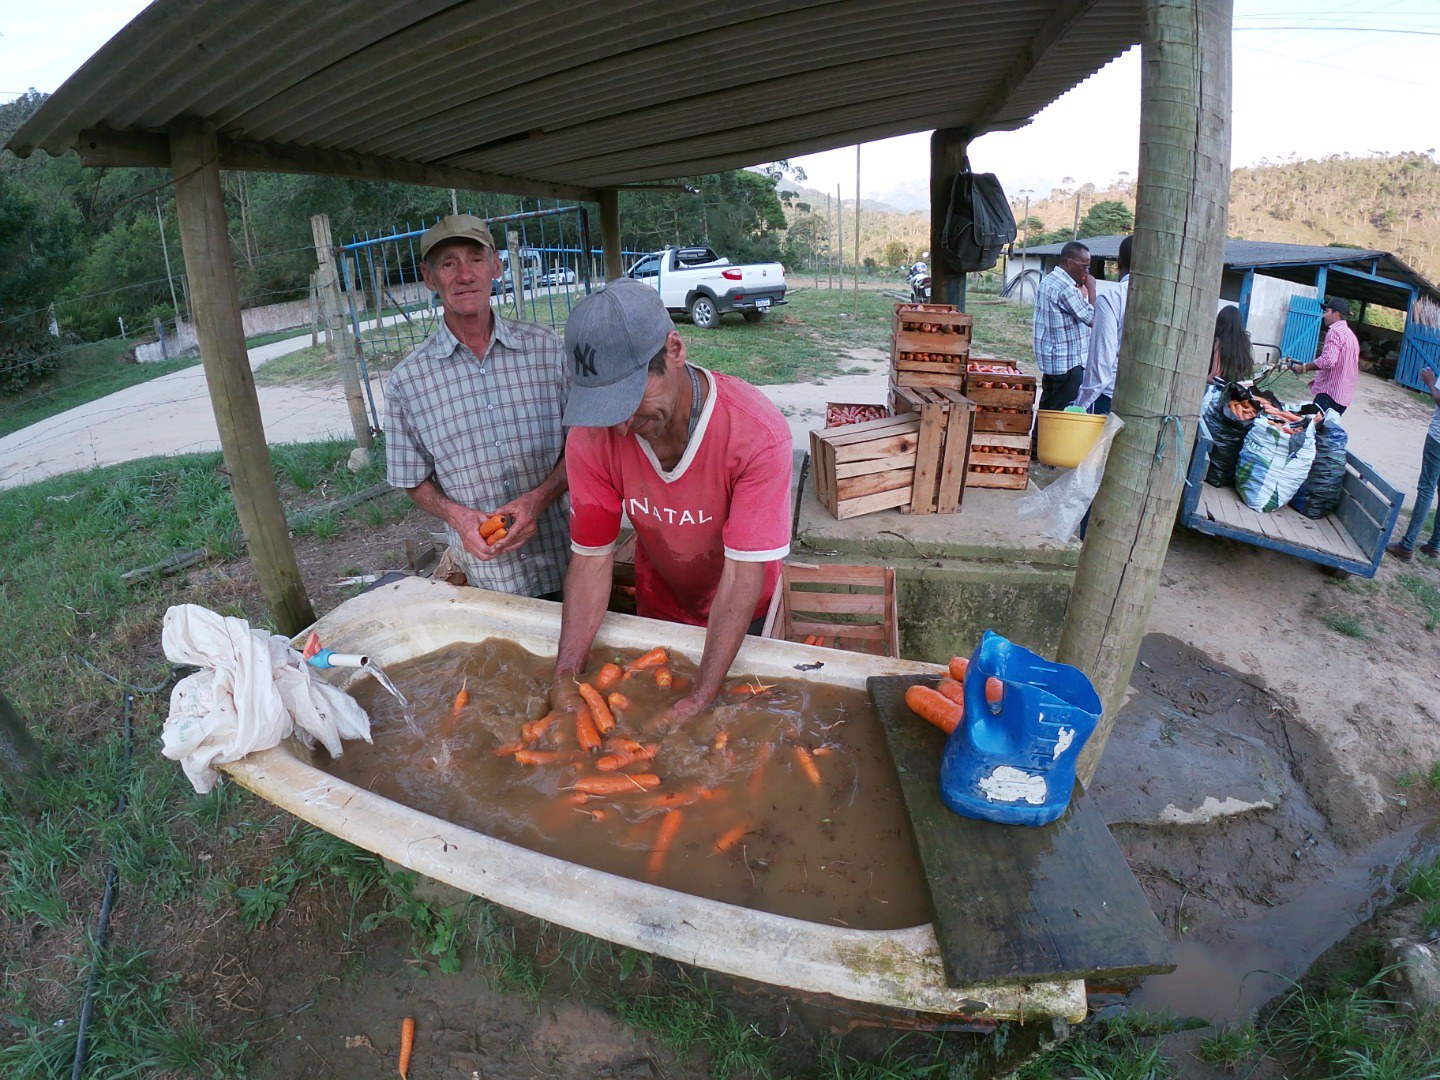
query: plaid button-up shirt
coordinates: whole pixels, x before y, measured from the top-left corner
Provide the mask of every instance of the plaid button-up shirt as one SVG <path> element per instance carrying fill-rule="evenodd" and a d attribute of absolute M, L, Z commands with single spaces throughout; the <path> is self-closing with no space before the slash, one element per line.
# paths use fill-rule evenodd
<path fill-rule="evenodd" d="M 1035 304 L 1033 342 L 1035 359 L 1043 374 L 1060 375 L 1086 363 L 1093 310 L 1087 298 L 1063 267 L 1057 266 L 1042 281 Z"/>
<path fill-rule="evenodd" d="M 432 477 L 449 499 L 478 510 L 493 510 L 534 489 L 549 475 L 565 447 L 561 418 L 571 382 L 561 341 L 552 329 L 496 316 L 494 335 L 483 359 L 457 340 L 442 319 L 436 332 L 398 364 L 385 387 L 387 478 L 394 487 L 411 488 Z M 541 513 L 537 534 L 521 549 L 484 563 L 470 556 L 456 531 L 446 524 L 452 550 L 464 568 L 471 586 L 535 597 L 561 588 L 569 556 L 568 499 L 562 496 Z"/>

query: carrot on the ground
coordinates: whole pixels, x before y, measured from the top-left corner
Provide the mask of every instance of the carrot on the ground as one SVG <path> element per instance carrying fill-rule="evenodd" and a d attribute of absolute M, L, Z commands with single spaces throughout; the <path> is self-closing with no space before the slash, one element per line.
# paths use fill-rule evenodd
<path fill-rule="evenodd" d="M 408 1070 L 412 1056 L 415 1034 L 415 1021 L 413 1017 L 405 1017 L 402 1022 L 402 1027 L 398 1063 L 398 1070 L 402 1080 L 408 1080 Z"/>
<path fill-rule="evenodd" d="M 654 673 L 654 677 L 656 685 L 661 688 L 671 688 L 674 680 L 673 672 L 666 666 L 661 665 L 656 667 Z"/>
<path fill-rule="evenodd" d="M 582 749 L 588 753 L 594 754 L 599 750 L 601 743 L 600 736 L 591 712 L 590 708 L 583 706 L 576 712 L 576 729 L 577 739 Z"/>
<path fill-rule="evenodd" d="M 625 671 L 637 671 L 661 665 L 668 661 L 668 653 L 664 647 L 656 647 L 631 661 L 625 665 Z"/>
<path fill-rule="evenodd" d="M 948 664 L 948 671 L 951 678 L 963 682 L 968 665 L 968 658 L 956 656 L 952 658 Z"/>
<path fill-rule="evenodd" d="M 511 756 L 527 748 L 525 742 L 513 742 L 495 748 L 491 753 L 495 756 Z"/>
<path fill-rule="evenodd" d="M 615 720 L 599 691 L 589 684 L 582 682 L 577 685 L 579 693 L 589 707 L 595 730 L 602 735 L 610 733 L 615 728 Z"/>
<path fill-rule="evenodd" d="M 822 780 L 820 772 L 810 752 L 804 746 L 794 745 L 792 749 L 793 755 L 808 779 L 815 786 L 820 786 Z"/>
<path fill-rule="evenodd" d="M 648 864 L 649 875 L 654 878 L 663 866 L 664 858 L 678 831 L 682 822 L 682 815 L 679 810 L 673 809 L 668 811 L 662 821 L 653 846 Z"/>
<path fill-rule="evenodd" d="M 658 788 L 662 782 L 657 774 L 613 774 L 604 776 L 589 776 L 578 779 L 572 787 L 576 791 L 591 795 L 616 795 Z"/>
<path fill-rule="evenodd" d="M 595 686 L 603 691 L 608 689 L 621 679 L 622 673 L 621 668 L 613 662 L 606 662 L 599 670 L 595 678 Z"/>
<path fill-rule="evenodd" d="M 964 703 L 964 694 L 963 683 L 949 677 L 943 677 L 936 687 L 937 691 L 947 698 L 963 707 Z"/>
<path fill-rule="evenodd" d="M 606 702 L 612 711 L 620 710 L 622 711 L 632 707 L 632 703 L 626 695 L 616 690 L 608 695 Z"/>
<path fill-rule="evenodd" d="M 717 854 L 724 854 L 734 847 L 749 829 L 748 823 L 742 822 L 721 834 L 712 847 L 713 851 Z"/>
<path fill-rule="evenodd" d="M 905 699 L 907 706 L 918 715 L 948 734 L 954 731 L 963 719 L 963 708 L 934 689 L 916 684 L 911 686 L 906 690 Z"/>

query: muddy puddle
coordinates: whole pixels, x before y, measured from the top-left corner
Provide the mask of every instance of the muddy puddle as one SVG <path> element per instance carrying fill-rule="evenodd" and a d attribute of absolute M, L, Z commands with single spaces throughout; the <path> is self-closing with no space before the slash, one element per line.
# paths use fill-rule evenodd
<path fill-rule="evenodd" d="M 371 716 L 374 744 L 353 743 L 333 762 L 320 752 L 318 766 L 387 798 L 488 835 L 579 864 L 681 891 L 780 915 L 862 929 L 894 929 L 931 922 L 928 895 L 882 731 L 865 691 L 793 679 L 773 680 L 763 693 L 722 692 L 719 703 L 677 732 L 661 731 L 656 721 L 696 669 L 685 657 L 672 653 L 667 666 L 676 682 L 667 688 L 657 683 L 656 667 L 636 671 L 605 691 L 618 694 L 614 728 L 597 752 L 586 752 L 569 717 L 527 734 L 525 725 L 548 715 L 553 657 L 538 657 L 505 640 L 451 646 L 386 670 L 409 700 L 420 736 L 411 735 L 399 705 L 369 677 L 354 684 L 350 691 Z M 605 662 L 628 663 L 635 652 L 598 649 L 591 655 L 589 682 Z M 762 685 L 754 677 L 728 680 L 727 688 Z M 454 701 L 463 686 L 469 699 L 458 710 Z"/>

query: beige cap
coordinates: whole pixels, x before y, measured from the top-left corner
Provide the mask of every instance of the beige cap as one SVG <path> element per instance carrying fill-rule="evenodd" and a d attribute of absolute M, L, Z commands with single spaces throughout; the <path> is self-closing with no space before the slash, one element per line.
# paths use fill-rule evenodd
<path fill-rule="evenodd" d="M 476 216 L 468 214 L 445 216 L 434 225 L 425 231 L 420 240 L 421 258 L 425 258 L 434 246 L 444 241 L 454 239 L 465 239 L 481 244 L 492 251 L 496 250 L 495 240 L 483 220 Z"/>

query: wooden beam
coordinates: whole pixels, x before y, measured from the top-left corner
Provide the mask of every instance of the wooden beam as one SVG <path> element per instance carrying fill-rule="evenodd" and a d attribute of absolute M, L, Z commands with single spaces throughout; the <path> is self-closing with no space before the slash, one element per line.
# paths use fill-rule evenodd
<path fill-rule="evenodd" d="M 1099 0 L 1060 0 L 1054 12 L 1000 82 L 988 101 L 974 113 L 973 129 L 977 134 L 1013 126 L 1015 118 L 995 124 L 995 118 L 1005 110 L 1011 98 L 1030 78 L 1044 67 L 1056 45 L 1068 39 L 1076 25 L 1096 4 Z M 1028 117 L 1021 122 L 1028 123 Z"/>
<path fill-rule="evenodd" d="M 169 138 L 177 214 L 202 359 L 237 512 L 260 586 L 278 632 L 293 635 L 316 619 L 299 572 L 271 464 L 241 322 L 239 294 L 228 236 L 215 132 L 210 125 L 197 121 L 176 126 Z"/>
<path fill-rule="evenodd" d="M 955 304 L 963 308 L 965 275 L 952 273 L 946 265 L 942 253 L 941 239 L 953 178 L 963 165 L 968 145 L 968 132 L 962 128 L 939 128 L 932 133 L 930 159 L 930 248 L 931 298 L 933 302 Z"/>
<path fill-rule="evenodd" d="M 367 450 L 373 446 L 373 439 L 361 389 L 359 371 L 359 346 L 351 331 L 344 306 L 328 214 L 317 214 L 311 218 L 317 261 L 316 287 L 322 300 L 329 337 L 328 343 L 335 354 L 357 447 Z M 384 314 L 378 295 L 374 313 L 378 326 Z"/>
<path fill-rule="evenodd" d="M 602 250 L 604 266 L 603 275 L 605 281 L 615 280 L 624 274 L 618 204 L 618 191 L 612 187 L 599 190 L 598 204 L 600 209 Z"/>
<path fill-rule="evenodd" d="M 217 135 L 216 140 L 219 167 L 224 169 L 324 175 L 545 198 L 560 198 L 596 201 L 599 191 L 590 187 L 537 181 L 515 176 L 322 148 L 262 143 Z M 84 164 L 92 166 L 164 167 L 170 165 L 170 145 L 165 135 L 92 129 L 81 132 L 74 147 Z"/>
<path fill-rule="evenodd" d="M 1123 699 L 1146 627 L 1176 517 L 1206 375 L 1223 266 L 1230 162 L 1232 0 L 1144 0 L 1140 148 L 1134 257 L 1112 409 L 1126 425 L 1113 442 L 1080 557 L 1057 658 L 1084 671 L 1094 683 L 1106 711 L 1079 760 L 1079 777 L 1088 787 Z"/>

